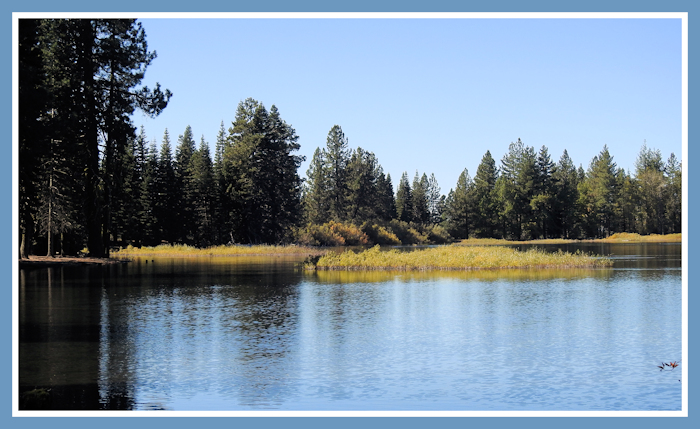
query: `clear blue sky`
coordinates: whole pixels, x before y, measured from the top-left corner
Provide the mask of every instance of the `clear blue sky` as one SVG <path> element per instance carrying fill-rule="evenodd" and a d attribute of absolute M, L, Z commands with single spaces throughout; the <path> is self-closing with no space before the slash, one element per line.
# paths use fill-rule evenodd
<path fill-rule="evenodd" d="M 585 168 L 606 144 L 618 165 L 631 171 L 642 144 L 660 150 L 665 161 L 672 151 L 681 159 L 681 23 L 679 19 L 169 19 L 142 19 L 150 49 L 157 51 L 158 57 L 148 69 L 144 83 L 151 86 L 157 81 L 175 94 L 166 110 L 154 120 L 135 114 L 135 125 L 144 125 L 148 139 L 160 142 L 167 127 L 173 146 L 189 124 L 198 143 L 203 135 L 212 150 L 222 121 L 229 129 L 239 102 L 251 96 L 268 107 L 276 105 L 283 119 L 295 128 L 306 160 L 299 172 L 303 178 L 314 150 L 325 145 L 327 133 L 335 123 L 343 128 L 350 145 L 374 152 L 396 187 L 404 170 L 412 180 L 416 171 L 435 174 L 444 194 L 455 187 L 460 172 L 466 167 L 472 178 L 485 151 L 489 150 L 499 166 L 510 142 L 520 139 L 537 150 L 544 145 L 556 163 L 566 148 L 574 163 Z"/>

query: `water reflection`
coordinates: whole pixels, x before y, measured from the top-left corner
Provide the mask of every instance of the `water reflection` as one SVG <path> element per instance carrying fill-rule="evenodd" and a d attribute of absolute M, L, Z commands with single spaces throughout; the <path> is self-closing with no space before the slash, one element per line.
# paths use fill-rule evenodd
<path fill-rule="evenodd" d="M 20 392 L 50 387 L 49 409 L 221 410 L 314 409 L 605 410 L 680 409 L 680 372 L 658 373 L 655 364 L 680 358 L 680 294 L 679 247 L 648 251 L 626 246 L 605 248 L 616 258 L 612 269 L 403 272 L 305 272 L 298 257 L 174 258 L 139 259 L 123 266 L 20 270 Z"/>
<path fill-rule="evenodd" d="M 485 281 L 490 282 L 503 280 L 520 281 L 528 281 L 558 279 L 605 278 L 609 278 L 613 273 L 612 269 L 605 268 L 595 269 L 518 269 L 462 271 L 458 270 L 430 271 L 354 271 L 332 270 L 306 271 L 304 278 L 323 283 L 378 283 L 398 281 L 400 282 L 431 281 L 438 279 L 442 280 L 467 281 Z"/>

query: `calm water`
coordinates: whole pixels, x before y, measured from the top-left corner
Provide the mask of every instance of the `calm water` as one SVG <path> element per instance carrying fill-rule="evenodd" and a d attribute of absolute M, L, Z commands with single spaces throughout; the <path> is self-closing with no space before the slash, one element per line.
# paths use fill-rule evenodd
<path fill-rule="evenodd" d="M 20 269 L 19 302 L 19 364 L 20 394 L 36 388 L 51 389 L 42 406 L 54 409 L 201 410 L 681 410 L 681 368 L 661 373 L 655 365 L 681 359 L 681 246 L 677 244 L 564 246 L 612 256 L 615 262 L 613 269 L 596 270 L 457 273 L 381 273 L 305 272 L 298 268 L 299 258 L 269 258 L 138 259 L 123 266 Z"/>

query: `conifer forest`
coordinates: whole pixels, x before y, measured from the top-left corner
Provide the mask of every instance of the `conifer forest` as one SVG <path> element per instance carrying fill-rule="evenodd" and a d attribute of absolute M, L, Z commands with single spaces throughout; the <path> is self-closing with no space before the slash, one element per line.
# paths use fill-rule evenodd
<path fill-rule="evenodd" d="M 173 94 L 159 85 L 149 88 L 141 85 L 145 71 L 156 55 L 148 50 L 145 31 L 137 20 L 111 19 L 21 19 L 19 27 L 19 212 L 20 256 L 86 253 L 101 258 L 117 247 L 182 243 L 198 247 L 226 244 L 274 244 L 337 245 L 446 243 L 475 236 L 519 240 L 546 238 L 586 239 L 606 237 L 617 232 L 664 234 L 681 232 L 681 162 L 673 153 L 664 155 L 642 143 L 632 172 L 618 167 L 606 144 L 592 160 L 572 160 L 567 153 L 552 155 L 544 145 L 537 149 L 518 139 L 510 143 L 503 159 L 495 160 L 489 151 L 472 154 L 481 160 L 473 176 L 465 168 L 453 183 L 439 185 L 431 172 L 404 172 L 399 179 L 386 174 L 371 148 L 351 147 L 340 125 L 330 124 L 326 142 L 319 142 L 306 172 L 299 172 L 304 159 L 299 153 L 299 137 L 277 108 L 251 98 L 240 101 L 230 123 L 222 123 L 215 142 L 197 141 L 187 123 L 179 130 L 157 130 L 157 136 L 135 128 L 130 117 L 136 110 L 155 117 L 164 110 Z"/>

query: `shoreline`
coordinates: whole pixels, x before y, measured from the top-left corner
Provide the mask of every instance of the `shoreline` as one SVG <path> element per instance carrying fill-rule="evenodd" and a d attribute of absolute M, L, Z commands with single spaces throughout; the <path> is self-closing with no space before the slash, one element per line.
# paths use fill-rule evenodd
<path fill-rule="evenodd" d="M 70 257 L 58 256 L 54 257 L 31 255 L 26 259 L 19 259 L 19 264 L 20 268 L 33 267 L 38 267 L 72 266 L 89 265 L 99 265 L 97 266 L 123 264 L 131 261 L 130 259 L 122 258 L 105 258 L 83 257 Z"/>

